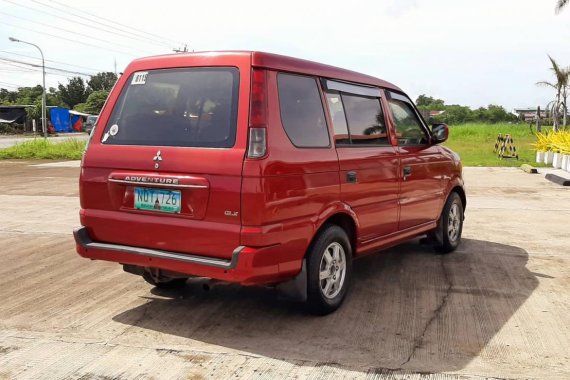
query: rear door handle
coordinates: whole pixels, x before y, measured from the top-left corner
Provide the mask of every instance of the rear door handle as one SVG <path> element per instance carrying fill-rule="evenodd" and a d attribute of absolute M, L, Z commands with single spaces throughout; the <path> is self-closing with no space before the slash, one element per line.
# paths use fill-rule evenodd
<path fill-rule="evenodd" d="M 403 168 L 403 179 L 406 180 L 407 178 L 407 177 L 411 176 L 412 172 L 411 167 L 409 166 L 407 166 Z"/>
<path fill-rule="evenodd" d="M 346 179 L 348 183 L 356 183 L 357 181 L 357 173 L 354 171 L 348 171 L 346 175 Z"/>

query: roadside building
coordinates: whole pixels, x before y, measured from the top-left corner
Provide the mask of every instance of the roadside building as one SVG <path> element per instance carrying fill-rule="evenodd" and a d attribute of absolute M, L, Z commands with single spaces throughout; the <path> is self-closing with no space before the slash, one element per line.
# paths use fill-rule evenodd
<path fill-rule="evenodd" d="M 531 121 L 536 119 L 537 111 L 537 107 L 528 107 L 526 108 L 516 108 L 514 109 L 514 113 L 518 116 L 520 120 L 525 121 Z M 547 110 L 540 108 L 540 117 L 541 119 L 548 118 L 549 114 Z"/>
<path fill-rule="evenodd" d="M 32 128 L 31 124 L 28 120 L 26 110 L 26 108 L 35 107 L 32 105 L 0 105 L 0 123 L 9 125 L 10 128 L 15 130 L 19 129 L 23 131 L 31 130 Z"/>

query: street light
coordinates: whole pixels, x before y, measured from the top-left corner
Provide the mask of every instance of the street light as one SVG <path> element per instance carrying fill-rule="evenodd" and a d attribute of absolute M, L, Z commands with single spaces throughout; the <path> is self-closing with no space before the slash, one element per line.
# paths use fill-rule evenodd
<path fill-rule="evenodd" d="M 44 138 L 47 138 L 47 132 L 46 109 L 46 98 L 45 75 L 45 62 L 43 53 L 40 47 L 32 43 L 24 41 L 11 37 L 8 39 L 13 42 L 18 42 L 30 45 L 36 47 L 40 52 L 42 59 L 43 84 L 42 89 L 43 87 L 42 100 L 42 129 L 44 134 Z"/>

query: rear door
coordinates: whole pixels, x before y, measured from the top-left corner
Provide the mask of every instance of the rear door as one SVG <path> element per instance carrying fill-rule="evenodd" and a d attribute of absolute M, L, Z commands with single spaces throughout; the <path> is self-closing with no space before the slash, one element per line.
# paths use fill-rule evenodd
<path fill-rule="evenodd" d="M 247 125 L 249 88 L 249 56 L 223 56 L 209 62 L 202 59 L 198 68 L 192 60 L 185 61 L 181 58 L 164 63 L 165 68 L 156 69 L 151 62 L 135 63 L 120 80 L 103 112 L 83 162 L 81 180 L 82 224 L 86 226 L 93 240 L 97 241 L 223 258 L 230 258 L 233 250 L 240 244 L 240 201 L 241 173 L 246 141 L 245 130 L 237 126 Z"/>
<path fill-rule="evenodd" d="M 443 154 L 439 146 L 430 144 L 429 132 L 409 98 L 399 93 L 386 91 L 390 112 L 390 116 L 397 136 L 398 144 L 400 195 L 400 215 L 398 229 L 403 230 L 421 225 L 436 220 L 439 216 L 441 210 L 443 198 L 443 182 L 446 177 L 447 159 Z"/>
<path fill-rule="evenodd" d="M 377 88 L 347 84 L 343 82 L 325 81 L 326 94 L 335 132 L 335 142 L 340 168 L 341 199 L 351 207 L 358 217 L 359 225 L 358 239 L 360 244 L 366 244 L 397 231 L 398 218 L 398 189 L 397 156 L 396 149 L 391 145 L 380 100 L 381 91 Z"/>

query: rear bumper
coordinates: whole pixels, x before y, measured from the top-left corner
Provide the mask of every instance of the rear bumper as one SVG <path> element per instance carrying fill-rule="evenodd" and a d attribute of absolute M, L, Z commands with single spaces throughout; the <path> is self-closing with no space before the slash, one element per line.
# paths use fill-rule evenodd
<path fill-rule="evenodd" d="M 246 285 L 263 284 L 280 282 L 287 279 L 290 275 L 284 278 L 280 275 L 278 262 L 280 245 L 256 248 L 240 246 L 235 249 L 230 260 L 146 248 L 115 244 L 93 241 L 86 227 L 80 227 L 74 230 L 77 251 L 80 256 L 91 259 L 109 261 L 146 267 L 157 268 L 195 276 L 212 278 L 224 281 L 240 283 Z"/>

